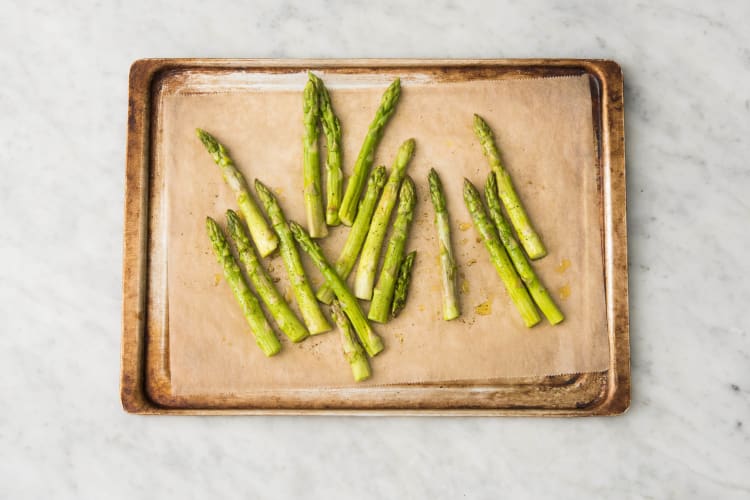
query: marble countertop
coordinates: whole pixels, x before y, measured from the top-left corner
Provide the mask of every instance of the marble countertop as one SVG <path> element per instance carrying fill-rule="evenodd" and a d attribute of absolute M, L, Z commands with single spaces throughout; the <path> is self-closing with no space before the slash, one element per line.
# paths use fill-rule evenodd
<path fill-rule="evenodd" d="M 5 402 L 0 418 L 0 498 L 222 498 L 226 497 L 317 498 L 627 498 L 747 498 L 750 494 L 750 324 L 742 311 L 748 307 L 750 261 L 743 253 L 750 247 L 750 166 L 750 3 L 740 0 L 715 4 L 694 1 L 642 2 L 463 2 L 448 0 L 420 8 L 420 2 L 385 2 L 376 9 L 367 2 L 226 2 L 59 2 L 9 0 L 0 14 L 0 262 L 0 392 Z M 128 65 L 139 57 L 553 57 L 612 58 L 623 64 L 626 102 L 633 402 L 630 411 L 622 417 L 581 419 L 419 418 L 242 418 L 138 417 L 122 412 L 118 394 L 125 131 Z"/>

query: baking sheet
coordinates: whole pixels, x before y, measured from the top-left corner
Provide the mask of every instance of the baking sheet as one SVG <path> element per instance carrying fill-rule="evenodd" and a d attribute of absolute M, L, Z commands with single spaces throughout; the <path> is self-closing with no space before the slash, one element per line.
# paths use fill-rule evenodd
<path fill-rule="evenodd" d="M 401 142 L 411 136 L 417 140 L 417 151 L 408 171 L 418 183 L 419 201 L 408 249 L 418 250 L 409 304 L 398 319 L 376 328 L 386 342 L 386 350 L 372 361 L 374 376 L 367 384 L 478 380 L 606 370 L 608 360 L 601 247 L 600 213 L 588 77 L 512 80 L 476 80 L 465 82 L 436 82 L 426 75 L 406 77 L 401 101 L 376 154 L 376 164 L 389 164 Z M 213 257 L 204 230 L 205 214 L 222 220 L 225 209 L 235 206 L 233 196 L 194 134 L 196 125 L 209 130 L 226 144 L 236 162 L 250 180 L 256 176 L 276 190 L 289 217 L 304 222 L 301 168 L 301 90 L 305 81 L 304 73 L 276 75 L 245 73 L 232 80 L 231 91 L 224 89 L 225 75 L 183 94 L 165 95 L 160 106 L 162 130 L 156 158 L 164 164 L 167 192 L 167 221 L 170 372 L 174 394 L 226 393 L 239 394 L 257 389 L 349 386 L 353 384 L 335 332 L 313 337 L 300 344 L 285 343 L 281 354 L 268 360 L 258 350 Z M 489 169 L 471 129 L 471 114 L 478 111 L 494 128 L 507 165 L 531 218 L 548 248 L 549 256 L 533 264 L 567 316 L 564 323 L 553 328 L 544 323 L 530 330 L 524 327 L 488 259 L 461 199 L 461 180 L 465 175 L 481 188 Z M 351 167 L 382 91 L 394 75 L 320 74 L 327 82 L 344 130 L 344 166 Z M 463 316 L 455 322 L 442 322 L 436 241 L 425 176 L 432 166 L 440 172 L 446 189 L 459 268 Z M 322 244 L 333 261 L 348 229 L 339 227 Z M 280 257 L 266 260 L 282 291 L 288 290 Z M 320 275 L 309 266 L 310 276 L 319 283 Z"/>

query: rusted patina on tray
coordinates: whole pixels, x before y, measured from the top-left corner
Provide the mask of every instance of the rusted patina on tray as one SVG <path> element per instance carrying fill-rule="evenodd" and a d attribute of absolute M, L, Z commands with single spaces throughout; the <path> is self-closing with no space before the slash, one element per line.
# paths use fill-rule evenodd
<path fill-rule="evenodd" d="M 131 68 L 128 120 L 123 278 L 123 325 L 121 391 L 122 406 L 129 412 L 147 414 L 307 414 L 311 413 L 469 415 L 585 416 L 621 414 L 630 403 L 630 360 L 629 343 L 623 101 L 622 73 L 616 62 L 599 60 L 266 60 L 156 59 L 136 61 Z M 591 79 L 595 139 L 600 170 L 601 218 L 610 360 L 607 372 L 522 379 L 500 379 L 480 384 L 470 382 L 428 383 L 372 387 L 297 389 L 261 391 L 240 395 L 209 395 L 187 399 L 174 396 L 170 386 L 166 281 L 162 266 L 164 248 L 153 239 L 163 221 L 158 206 L 152 203 L 163 188 L 163 177 L 154 164 L 151 145 L 158 143 L 160 131 L 154 125 L 154 99 L 164 81 L 179 85 L 179 74 L 194 71 L 225 73 L 247 70 L 275 73 L 297 72 L 311 67 L 349 73 L 405 72 L 411 69 L 430 74 L 436 81 L 461 81 L 479 78 L 529 78 L 588 74 Z"/>

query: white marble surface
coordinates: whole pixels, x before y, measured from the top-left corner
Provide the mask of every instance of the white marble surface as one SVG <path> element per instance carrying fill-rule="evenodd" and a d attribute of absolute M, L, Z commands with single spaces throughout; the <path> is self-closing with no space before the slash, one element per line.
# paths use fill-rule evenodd
<path fill-rule="evenodd" d="M 417 2 L 385 2 L 376 9 L 363 2 L 232 2 L 220 7 L 210 2 L 54 2 L 5 0 L 0 9 L 0 388 L 0 498 L 301 498 L 498 498 L 749 498 L 750 486 L 750 358 L 748 306 L 750 191 L 750 3 L 745 1 L 597 2 L 437 2 L 421 9 Z M 118 396 L 122 219 L 127 75 L 132 60 L 147 56 L 302 57 L 597 57 L 618 59 L 625 71 L 630 245 L 633 405 L 623 417 L 563 420 L 436 418 L 145 418 L 123 413 Z"/>

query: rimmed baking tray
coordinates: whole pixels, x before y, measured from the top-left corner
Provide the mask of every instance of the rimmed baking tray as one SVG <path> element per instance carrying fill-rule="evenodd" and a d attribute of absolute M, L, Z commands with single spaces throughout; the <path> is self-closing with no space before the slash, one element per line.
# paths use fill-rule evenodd
<path fill-rule="evenodd" d="M 619 65 L 608 60 L 348 60 L 152 59 L 138 61 L 130 68 L 123 279 L 123 321 L 121 395 L 123 406 L 129 412 L 147 414 L 396 414 L 568 416 L 612 415 L 624 412 L 630 404 L 630 387 L 623 100 L 623 80 Z M 187 398 L 174 393 L 169 370 L 169 311 L 165 283 L 166 249 L 153 234 L 164 223 L 163 184 L 162 173 L 154 167 L 158 97 L 167 81 L 174 86 L 181 74 L 236 72 L 295 73 L 311 69 L 357 73 L 389 72 L 431 74 L 443 81 L 470 80 L 474 78 L 513 78 L 585 75 L 589 76 L 597 160 L 600 173 L 598 187 L 600 196 L 606 324 L 610 353 L 607 371 L 572 375 L 525 378 L 499 379 L 481 382 L 420 383 L 383 386 L 258 390 L 251 396 L 226 393 L 205 394 Z"/>

